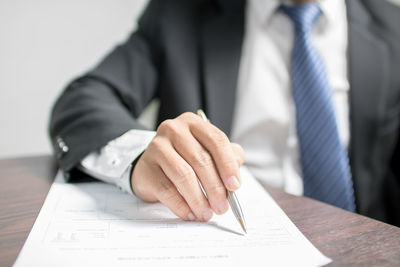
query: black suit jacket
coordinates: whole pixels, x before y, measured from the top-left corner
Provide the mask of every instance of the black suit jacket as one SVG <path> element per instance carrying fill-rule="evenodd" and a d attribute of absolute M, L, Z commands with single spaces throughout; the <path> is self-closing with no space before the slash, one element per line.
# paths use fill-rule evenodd
<path fill-rule="evenodd" d="M 152 99 L 160 98 L 160 105 L 158 122 L 175 117 L 184 112 L 204 108 L 213 123 L 229 135 L 231 126 L 241 49 L 244 35 L 244 0 L 152 0 L 140 20 L 137 31 L 132 34 L 127 42 L 119 46 L 95 68 L 69 85 L 55 104 L 50 123 L 50 135 L 60 167 L 68 173 L 89 153 L 102 147 L 108 142 L 132 128 L 143 129 L 142 125 L 135 120 Z M 348 62 L 349 66 L 351 141 L 349 150 L 358 212 L 400 226 L 400 154 L 399 133 L 400 109 L 400 9 L 388 2 L 380 0 L 348 0 L 347 4 L 349 28 Z"/>

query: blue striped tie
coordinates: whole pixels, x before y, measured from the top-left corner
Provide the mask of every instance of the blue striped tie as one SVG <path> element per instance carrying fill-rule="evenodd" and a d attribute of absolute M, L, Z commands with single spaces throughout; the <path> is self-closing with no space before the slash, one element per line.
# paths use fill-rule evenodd
<path fill-rule="evenodd" d="M 304 195 L 351 211 L 355 211 L 354 193 L 347 153 L 340 141 L 332 101 L 332 91 L 329 85 L 323 61 L 312 45 L 311 32 L 315 22 L 321 14 L 319 6 L 314 3 L 289 6 L 282 5 L 280 9 L 293 21 L 295 28 L 295 38 L 291 64 L 291 72 L 293 92 L 296 109 L 297 132 L 300 146 L 300 156 L 304 187 Z"/>

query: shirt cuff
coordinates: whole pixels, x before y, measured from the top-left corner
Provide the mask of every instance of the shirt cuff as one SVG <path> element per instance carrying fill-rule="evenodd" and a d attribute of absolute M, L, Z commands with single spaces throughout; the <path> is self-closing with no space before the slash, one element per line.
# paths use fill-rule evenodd
<path fill-rule="evenodd" d="M 119 180 L 119 183 L 116 183 L 119 188 L 124 191 L 132 195 L 134 195 L 131 184 L 131 172 L 133 167 L 132 164 L 125 170 L 125 171 Z"/>
<path fill-rule="evenodd" d="M 133 195 L 130 182 L 130 175 L 132 168 L 132 162 L 139 156 L 140 156 L 157 133 L 153 131 L 135 130 L 130 130 L 121 136 L 111 141 L 98 152 L 92 152 L 81 161 L 79 169 L 95 178 L 96 178 L 106 182 L 115 184 L 123 190 Z"/>

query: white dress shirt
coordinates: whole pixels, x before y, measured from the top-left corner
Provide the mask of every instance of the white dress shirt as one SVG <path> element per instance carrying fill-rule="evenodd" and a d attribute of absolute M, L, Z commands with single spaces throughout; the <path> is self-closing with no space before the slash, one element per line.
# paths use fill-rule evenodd
<path fill-rule="evenodd" d="M 303 187 L 299 155 L 299 147 L 296 129 L 295 112 L 295 105 L 292 93 L 290 71 L 291 53 L 294 41 L 294 25 L 288 16 L 277 10 L 282 1 L 276 0 L 250 0 L 247 6 L 245 35 L 240 66 L 237 95 L 237 101 L 233 118 L 233 124 L 231 140 L 242 145 L 246 153 L 246 165 L 255 177 L 265 184 L 281 188 L 288 192 L 299 195 L 303 194 Z M 347 31 L 346 8 L 344 0 L 320 0 L 319 3 L 322 10 L 322 14 L 315 23 L 312 34 L 313 44 L 322 57 L 326 67 L 330 84 L 333 90 L 333 103 L 335 108 L 340 137 L 343 143 L 347 146 L 349 140 L 348 97 L 349 84 L 347 76 Z"/>
<path fill-rule="evenodd" d="M 301 195 L 303 190 L 295 116 L 295 105 L 292 94 L 290 75 L 290 65 L 294 36 L 294 27 L 292 21 L 277 9 L 283 1 L 275 0 L 247 0 L 245 30 L 239 73 L 237 92 L 231 137 L 231 141 L 239 143 L 246 152 L 246 166 L 261 183 L 281 188 L 290 193 Z M 333 94 L 333 101 L 341 140 L 347 147 L 349 140 L 349 107 L 348 100 L 349 84 L 347 74 L 347 44 L 348 46 L 346 8 L 344 0 L 319 0 L 322 12 L 313 29 L 312 35 L 314 46 L 324 60 Z M 156 133 L 152 131 L 131 130 L 109 143 L 99 151 L 89 154 L 81 163 L 81 170 L 103 181 L 114 183 L 125 191 L 132 193 L 130 182 L 131 162 L 142 153 Z"/>

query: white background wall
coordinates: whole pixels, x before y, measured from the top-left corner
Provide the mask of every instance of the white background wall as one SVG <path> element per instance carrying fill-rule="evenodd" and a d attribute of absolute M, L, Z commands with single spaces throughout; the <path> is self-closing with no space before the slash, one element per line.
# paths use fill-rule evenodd
<path fill-rule="evenodd" d="M 116 44 L 123 41 L 136 26 L 136 19 L 148 0 L 37 0 L 33 1 L 19 0 L 0 0 L 0 157 L 14 157 L 18 156 L 51 153 L 47 132 L 49 113 L 53 103 L 67 82 L 94 65 L 108 51 Z"/>

